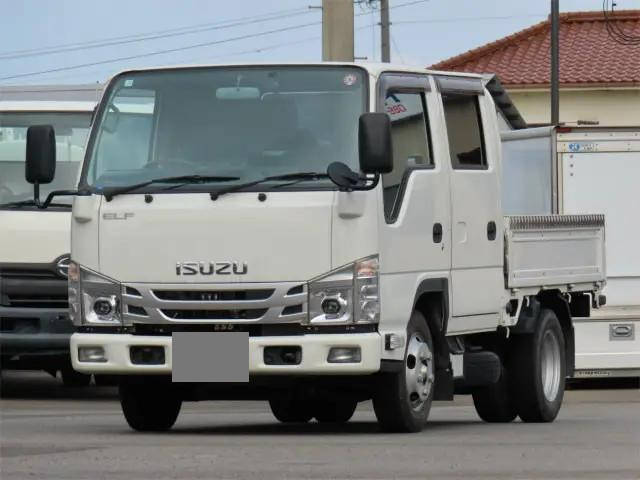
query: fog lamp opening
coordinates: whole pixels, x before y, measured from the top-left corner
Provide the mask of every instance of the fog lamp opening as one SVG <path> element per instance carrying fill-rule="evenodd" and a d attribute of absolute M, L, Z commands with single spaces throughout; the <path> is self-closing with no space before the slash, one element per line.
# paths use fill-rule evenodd
<path fill-rule="evenodd" d="M 360 347 L 332 347 L 329 352 L 327 360 L 328 363 L 361 363 L 361 351 Z"/>
<path fill-rule="evenodd" d="M 80 362 L 103 363 L 107 362 L 107 360 L 103 346 L 82 346 L 78 348 L 78 359 Z"/>
<path fill-rule="evenodd" d="M 130 349 L 130 359 L 132 364 L 139 365 L 165 365 L 165 351 L 163 346 L 132 346 Z"/>

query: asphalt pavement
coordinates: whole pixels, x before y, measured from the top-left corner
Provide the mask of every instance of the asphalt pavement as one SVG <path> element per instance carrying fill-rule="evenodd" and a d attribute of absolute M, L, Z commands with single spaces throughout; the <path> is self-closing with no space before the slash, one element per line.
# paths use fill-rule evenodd
<path fill-rule="evenodd" d="M 207 402 L 186 404 L 173 430 L 160 434 L 143 434 L 130 431 L 120 411 L 115 389 L 103 387 L 65 389 L 57 380 L 40 373 L 4 372 L 0 408 L 0 476 L 1 480 L 24 479 L 186 479 L 243 478 L 251 479 L 352 478 L 373 479 L 478 478 L 487 479 L 520 478 L 604 479 L 615 478 L 640 479 L 640 390 L 633 388 L 613 390 L 576 390 L 567 392 L 564 405 L 557 420 L 551 424 L 487 424 L 478 419 L 469 397 L 461 397 L 453 403 L 439 402 L 434 406 L 427 428 L 420 434 L 383 434 L 378 431 L 370 403 L 361 404 L 351 422 L 343 426 L 330 426 L 314 423 L 293 426 L 276 423 L 265 402 Z"/>

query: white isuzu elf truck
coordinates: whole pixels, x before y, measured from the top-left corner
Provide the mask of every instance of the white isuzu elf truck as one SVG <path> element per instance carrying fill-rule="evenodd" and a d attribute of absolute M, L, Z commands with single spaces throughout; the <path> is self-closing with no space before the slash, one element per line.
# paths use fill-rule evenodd
<path fill-rule="evenodd" d="M 53 190 L 70 189 L 75 187 L 92 116 L 100 93 L 100 85 L 52 85 L 48 86 L 12 86 L 0 87 L 0 368 L 5 369 L 44 369 L 55 376 L 59 370 L 66 386 L 79 386 L 88 384 L 92 376 L 79 373 L 72 368 L 69 353 L 69 339 L 74 328 L 68 316 L 67 287 L 67 271 L 70 255 L 71 197 L 60 197 L 47 209 L 39 209 L 33 199 L 33 187 L 25 180 L 25 157 L 27 129 L 33 125 L 51 124 L 55 130 L 57 164 L 55 182 L 43 186 L 40 193 L 44 196 Z"/>
<path fill-rule="evenodd" d="M 359 402 L 370 398 L 383 431 L 419 431 L 426 422 L 433 399 L 453 399 L 454 392 L 472 394 L 479 416 L 488 421 L 548 422 L 556 418 L 562 402 L 566 377 L 575 369 L 572 315 L 586 316 L 599 304 L 605 279 L 603 215 L 504 217 L 501 208 L 501 152 L 495 105 L 480 76 L 432 72 L 398 65 L 321 64 L 176 67 L 129 71 L 116 75 L 107 86 L 91 130 L 72 211 L 72 261 L 69 268 L 69 312 L 78 329 L 71 339 L 73 366 L 82 373 L 120 375 L 120 400 L 127 422 L 136 430 L 166 430 L 175 423 L 183 401 L 214 399 L 266 399 L 281 422 L 348 422 Z M 30 129 L 27 176 L 35 185 L 53 180 L 52 128 L 41 126 Z"/>
<path fill-rule="evenodd" d="M 637 181 L 640 176 L 640 127 L 612 127 L 564 126 L 534 128 L 503 133 L 503 209 L 506 214 L 579 214 L 597 210 L 605 215 L 607 235 L 606 263 L 607 267 L 607 284 L 603 293 L 607 296 L 607 304 L 586 318 L 574 317 L 576 352 L 575 378 L 640 377 L 640 266 L 640 257 L 637 252 L 640 229 L 635 221 L 639 199 Z"/>

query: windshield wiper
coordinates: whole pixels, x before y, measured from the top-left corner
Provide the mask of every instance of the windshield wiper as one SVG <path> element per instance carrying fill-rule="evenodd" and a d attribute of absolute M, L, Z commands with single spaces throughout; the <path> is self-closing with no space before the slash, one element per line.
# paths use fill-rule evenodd
<path fill-rule="evenodd" d="M 187 184 L 191 184 L 215 182 L 221 182 L 237 180 L 241 177 L 229 176 L 214 176 L 192 175 L 185 175 L 179 176 L 158 178 L 135 184 L 117 187 L 107 188 L 102 191 L 107 201 L 111 201 L 112 198 L 117 195 L 127 193 L 152 184 L 155 183 L 166 183 L 179 182 L 181 183 L 174 188 Z"/>
<path fill-rule="evenodd" d="M 284 186 L 303 181 L 317 180 L 323 178 L 328 178 L 328 174 L 321 172 L 296 172 L 285 174 L 265 177 L 261 179 L 234 185 L 227 188 L 218 190 L 210 193 L 211 199 L 215 200 L 222 195 L 238 191 L 263 183 L 274 181 L 289 181 L 290 183 L 282 185 L 277 185 L 273 187 L 276 188 L 280 186 Z"/>
<path fill-rule="evenodd" d="M 3 204 L 0 204 L 0 208 L 13 208 L 18 209 L 24 207 L 29 207 L 33 206 L 38 207 L 38 206 L 32 198 L 28 200 L 7 203 Z M 60 208 L 72 208 L 72 204 L 60 204 L 50 203 L 48 206 Z"/>

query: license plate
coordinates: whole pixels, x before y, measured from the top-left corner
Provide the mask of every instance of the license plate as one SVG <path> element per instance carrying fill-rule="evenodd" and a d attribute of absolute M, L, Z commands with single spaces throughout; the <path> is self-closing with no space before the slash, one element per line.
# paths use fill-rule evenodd
<path fill-rule="evenodd" d="M 249 341 L 248 332 L 174 332 L 172 336 L 172 382 L 249 382 Z"/>

